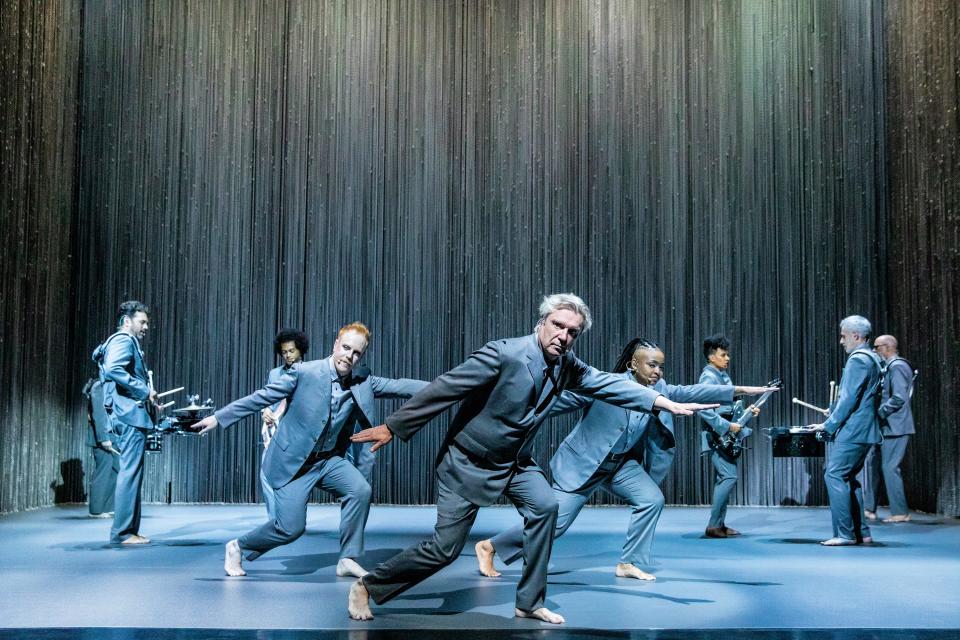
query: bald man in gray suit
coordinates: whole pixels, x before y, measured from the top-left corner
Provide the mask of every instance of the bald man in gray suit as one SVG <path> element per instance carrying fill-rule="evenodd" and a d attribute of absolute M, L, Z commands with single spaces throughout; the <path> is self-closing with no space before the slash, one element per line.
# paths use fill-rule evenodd
<path fill-rule="evenodd" d="M 517 591 L 515 615 L 557 624 L 565 620 L 544 606 L 547 570 L 559 505 L 544 475 L 531 457 L 534 436 L 564 389 L 633 410 L 649 412 L 657 408 L 684 415 L 711 405 L 679 404 L 642 385 L 621 376 L 598 371 L 575 357 L 570 348 L 578 336 L 591 325 L 589 308 L 574 294 L 558 294 L 546 297 L 540 307 L 540 318 L 532 335 L 489 342 L 460 365 L 442 375 L 385 420 L 385 424 L 358 433 L 352 440 L 374 442 L 374 450 L 388 443 L 395 434 L 406 441 L 435 416 L 462 400 L 439 454 L 436 468 L 438 489 L 437 520 L 434 536 L 382 563 L 355 583 L 347 600 L 350 617 L 360 620 L 372 619 L 369 598 L 381 605 L 453 562 L 459 556 L 480 507 L 494 503 L 502 494 L 509 498 L 524 517 L 523 546 L 524 565 Z"/>
<path fill-rule="evenodd" d="M 864 505 L 866 519 L 876 520 L 877 494 L 881 472 L 889 501 L 891 516 L 883 521 L 887 523 L 909 522 L 910 518 L 900 467 L 911 435 L 916 432 L 910 404 L 913 390 L 913 369 L 908 361 L 899 356 L 897 339 L 890 335 L 881 335 L 874 340 L 874 350 L 887 363 L 882 389 L 881 404 L 878 410 L 883 441 L 879 446 L 872 447 L 865 462 Z"/>

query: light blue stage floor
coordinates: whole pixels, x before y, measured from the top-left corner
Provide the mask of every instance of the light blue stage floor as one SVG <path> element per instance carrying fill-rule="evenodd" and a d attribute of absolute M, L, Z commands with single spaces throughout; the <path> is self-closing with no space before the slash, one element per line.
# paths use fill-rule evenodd
<path fill-rule="evenodd" d="M 548 625 L 512 617 L 518 565 L 507 568 L 500 579 L 483 578 L 477 571 L 472 543 L 520 520 L 513 508 L 483 508 L 465 552 L 453 565 L 384 606 L 374 607 L 374 622 L 352 622 L 346 615 L 346 598 L 352 580 L 335 577 L 339 509 L 335 506 L 310 506 L 306 536 L 247 565 L 247 578 L 227 578 L 222 571 L 223 543 L 260 523 L 265 515 L 262 505 L 146 506 L 142 532 L 155 542 L 139 549 L 107 546 L 109 520 L 88 520 L 83 506 L 54 508 L 0 517 L 0 627 L 126 627 L 256 629 L 537 629 Z M 652 583 L 616 578 L 613 573 L 629 515 L 624 508 L 588 508 L 554 548 L 547 605 L 567 617 L 567 628 L 617 629 L 905 628 L 960 629 L 960 526 L 957 520 L 915 515 L 912 524 L 874 526 L 875 546 L 825 549 L 815 542 L 830 536 L 829 511 L 815 508 L 731 508 L 727 524 L 747 533 L 743 538 L 720 540 L 702 538 L 707 509 L 667 507 L 660 522 L 655 547 L 657 581 Z M 373 507 L 367 531 L 367 568 L 431 534 L 435 513 L 432 507 Z"/>

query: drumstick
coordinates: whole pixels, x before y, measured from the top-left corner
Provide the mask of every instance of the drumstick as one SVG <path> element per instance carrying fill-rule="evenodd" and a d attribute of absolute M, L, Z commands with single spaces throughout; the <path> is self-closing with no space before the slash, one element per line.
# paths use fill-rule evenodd
<path fill-rule="evenodd" d="M 157 394 L 157 398 L 160 398 L 183 390 L 185 387 L 182 386 L 177 388 L 173 389 L 160 393 Z"/>
<path fill-rule="evenodd" d="M 829 384 L 830 390 L 828 400 L 828 404 L 831 405 L 833 404 L 835 397 L 835 381 L 831 380 Z"/>
<path fill-rule="evenodd" d="M 791 400 L 794 403 L 818 412 L 826 416 L 829 415 L 829 410 L 820 408 L 813 405 L 800 400 L 795 397 Z"/>

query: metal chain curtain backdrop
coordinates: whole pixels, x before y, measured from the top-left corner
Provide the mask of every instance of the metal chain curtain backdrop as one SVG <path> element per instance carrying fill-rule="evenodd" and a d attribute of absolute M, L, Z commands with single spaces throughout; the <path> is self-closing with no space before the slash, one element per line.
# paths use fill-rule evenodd
<path fill-rule="evenodd" d="M 956 326 L 956 241 L 957 216 L 956 53 L 957 12 L 938 3 L 698 2 L 92 2 L 39 9 L 24 1 L 4 5 L 2 78 L 18 91 L 4 96 L 3 225 L 3 294 L 5 402 L 0 512 L 51 504 L 58 481 L 68 499 L 83 494 L 77 478 L 60 479 L 60 462 L 86 460 L 78 388 L 93 370 L 88 352 L 110 332 L 117 302 L 135 296 L 154 308 L 146 350 L 160 388 L 182 385 L 221 404 L 259 388 L 274 363 L 270 340 L 280 326 L 302 326 L 312 338 L 311 358 L 327 355 L 338 325 L 360 319 L 376 333 L 367 360 L 380 375 L 433 378 L 489 339 L 530 332 L 543 293 L 575 290 L 594 308 L 596 323 L 576 349 L 590 364 L 609 369 L 624 342 L 638 334 L 665 345 L 670 382 L 696 382 L 703 335 L 724 330 L 734 341 L 733 378 L 750 384 L 781 375 L 789 387 L 760 419 L 769 425 L 813 421 L 788 404 L 793 394 L 822 404 L 843 363 L 835 324 L 846 313 L 862 313 L 903 339 L 904 352 L 924 373 L 916 405 L 920 427 L 905 473 L 912 506 L 957 513 L 955 409 L 949 404 L 957 347 L 933 329 L 929 313 L 945 314 Z M 181 502 L 258 501 L 259 430 L 252 418 L 209 439 L 167 439 L 165 453 L 148 459 L 144 499 Z M 756 438 L 743 463 L 735 504 L 823 504 L 822 461 L 773 460 L 765 440 Z M 373 486 L 377 502 L 427 504 L 435 498 L 432 465 L 450 417 L 447 413 L 409 443 L 394 442 L 380 454 Z M 678 420 L 678 461 L 664 488 L 668 503 L 708 503 L 712 474 L 698 454 L 698 420 Z M 535 453 L 544 464 L 573 424 L 568 416 L 546 424 Z M 937 93 L 915 73 L 919 60 L 943 90 Z M 926 146 L 929 120 L 942 124 L 936 146 Z M 914 254 L 926 257 L 930 271 L 912 272 Z M 929 233 L 912 232 L 921 216 Z"/>

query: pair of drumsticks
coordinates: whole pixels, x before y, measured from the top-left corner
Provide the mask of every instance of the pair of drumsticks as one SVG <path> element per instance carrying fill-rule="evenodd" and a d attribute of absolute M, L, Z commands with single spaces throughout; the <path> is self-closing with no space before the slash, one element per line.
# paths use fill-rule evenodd
<path fill-rule="evenodd" d="M 793 403 L 823 414 L 825 416 L 829 416 L 829 409 L 821 408 L 794 397 L 792 400 Z M 834 380 L 830 380 L 829 402 L 829 406 L 832 406 L 836 400 L 839 393 L 839 387 Z"/>

